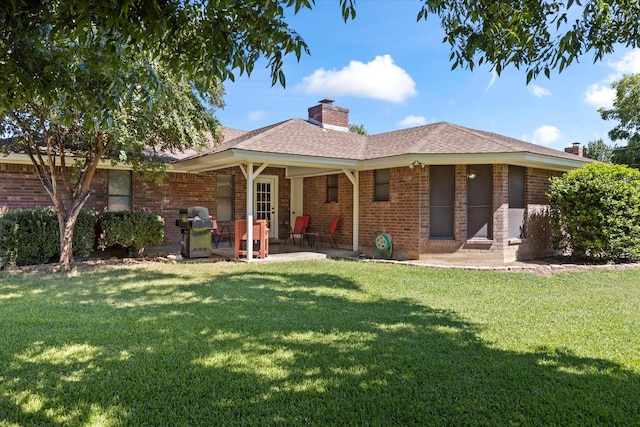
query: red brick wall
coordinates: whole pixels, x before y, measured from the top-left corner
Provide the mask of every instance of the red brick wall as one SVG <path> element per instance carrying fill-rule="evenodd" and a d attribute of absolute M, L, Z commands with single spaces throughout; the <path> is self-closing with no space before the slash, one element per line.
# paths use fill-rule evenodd
<path fill-rule="evenodd" d="M 496 243 L 492 249 L 499 250 L 504 250 L 508 244 L 508 232 L 509 228 L 508 217 L 508 196 L 509 192 L 508 171 L 508 165 L 504 164 L 495 164 L 493 168 L 493 239 Z"/>
<path fill-rule="evenodd" d="M 303 182 L 304 205 L 304 215 L 310 216 L 310 221 L 309 226 L 311 231 L 323 233 L 327 230 L 333 218 L 338 217 L 340 218 L 333 238 L 340 247 L 351 248 L 353 243 L 352 239 L 353 231 L 353 185 L 346 175 L 342 173 L 338 175 L 338 202 L 326 202 L 327 176 L 305 178 Z"/>
<path fill-rule="evenodd" d="M 359 201 L 360 215 L 359 243 L 362 250 L 375 254 L 374 239 L 377 232 L 389 233 L 393 239 L 394 257 L 417 257 L 421 254 L 437 252 L 462 252 L 473 249 L 466 246 L 466 165 L 455 165 L 455 240 L 429 240 L 429 167 L 411 169 L 407 167 L 390 169 L 390 200 L 386 202 L 374 202 L 374 171 L 359 172 L 360 197 Z M 212 214 L 216 214 L 216 173 L 235 175 L 235 219 L 246 218 L 246 180 L 238 167 L 198 174 L 169 173 L 161 183 L 142 181 L 134 175 L 132 189 L 134 210 L 144 210 L 158 214 L 165 218 L 166 244 L 180 244 L 180 230 L 175 225 L 179 209 L 197 205 L 207 207 Z M 326 176 L 304 179 L 304 210 L 311 218 L 311 230 L 324 231 L 329 225 L 332 218 L 338 216 L 340 220 L 335 237 L 341 247 L 351 248 L 353 229 L 353 184 L 344 174 L 338 174 L 338 202 L 326 203 Z M 27 208 L 52 206 L 51 201 L 31 166 L 0 163 L 0 208 Z M 507 234 L 499 230 L 508 228 L 505 215 L 508 197 L 508 166 L 495 164 L 494 173 L 494 247 L 481 249 L 491 251 L 505 249 Z M 526 205 L 548 205 L 547 196 L 551 176 L 561 176 L 561 172 L 526 168 Z M 279 238 L 286 238 L 290 207 L 290 182 L 285 176 L 285 170 L 280 168 L 266 168 L 262 175 L 278 175 Z M 107 208 L 107 170 L 99 170 L 94 178 L 91 196 L 85 207 L 101 212 Z"/>
<path fill-rule="evenodd" d="M 550 179 L 553 177 L 558 177 L 562 175 L 562 172 L 547 170 L 532 168 L 526 168 L 526 195 L 525 200 L 526 204 L 548 205 L 548 199 L 546 195 L 550 187 Z"/>
<path fill-rule="evenodd" d="M 20 165 L 0 163 L 0 208 L 21 208 L 44 207 L 51 206 L 52 202 L 50 197 L 36 176 L 33 167 L 28 165 Z"/>
<path fill-rule="evenodd" d="M 53 205 L 51 198 L 38 178 L 32 165 L 24 165 L 0 163 L 0 208 L 8 208 L 12 209 L 23 208 L 49 207 Z M 86 208 L 95 209 L 101 211 L 106 205 L 106 194 L 103 197 L 99 197 L 94 193 L 101 191 L 106 193 L 106 175 L 106 171 L 97 171 L 91 190 L 94 192 L 86 204 Z"/>
<path fill-rule="evenodd" d="M 374 171 L 364 171 L 360 173 L 360 195 L 359 206 L 360 212 L 359 245 L 368 252 L 375 252 L 375 245 L 374 240 L 377 233 L 382 232 L 391 234 L 394 257 L 405 257 L 416 258 L 419 252 L 420 224 L 421 213 L 419 197 L 421 184 L 424 180 L 424 169 L 417 167 L 413 169 L 402 167 L 402 168 L 390 168 L 389 201 L 374 201 Z"/>
<path fill-rule="evenodd" d="M 213 172 L 205 172 L 198 174 L 170 173 L 160 182 L 142 180 L 134 174 L 132 181 L 132 210 L 152 212 L 165 218 L 165 243 L 175 245 L 180 243 L 180 229 L 174 224 L 179 215 L 179 210 L 192 206 L 203 206 L 209 209 L 210 214 L 216 215 L 216 194 L 217 188 L 216 173 L 231 174 L 235 176 L 235 199 L 234 214 L 236 219 L 246 218 L 246 181 L 239 168 L 231 168 Z M 0 163 L 0 206 L 12 209 L 21 208 L 47 207 L 52 205 L 51 199 L 36 175 L 33 166 Z M 97 171 L 91 186 L 92 194 L 84 207 L 101 212 L 108 208 L 108 170 L 101 169 Z M 285 177 L 284 169 L 276 168 L 266 168 L 263 174 L 278 175 L 280 226 L 280 236 L 286 236 L 286 224 L 289 208 L 289 181 Z"/>

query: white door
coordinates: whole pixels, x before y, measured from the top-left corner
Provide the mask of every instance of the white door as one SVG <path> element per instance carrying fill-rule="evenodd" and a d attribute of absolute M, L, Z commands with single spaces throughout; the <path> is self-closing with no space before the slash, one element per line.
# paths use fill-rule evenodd
<path fill-rule="evenodd" d="M 260 176 L 254 180 L 254 220 L 267 219 L 269 226 L 269 238 L 275 238 L 278 234 L 278 215 L 277 210 L 278 202 L 277 198 L 278 192 L 277 186 L 278 182 L 277 176 L 264 175 L 266 176 Z"/>

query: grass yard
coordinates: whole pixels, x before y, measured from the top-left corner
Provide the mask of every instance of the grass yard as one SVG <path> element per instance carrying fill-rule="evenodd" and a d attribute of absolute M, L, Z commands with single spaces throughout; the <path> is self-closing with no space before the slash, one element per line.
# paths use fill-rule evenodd
<path fill-rule="evenodd" d="M 423 268 L 388 264 L 335 261 L 308 261 L 277 264 L 157 264 L 81 267 L 69 274 L 17 273 L 0 272 L 0 426 L 50 425 L 54 426 L 335 425 L 422 425 L 537 426 L 640 425 L 640 269 L 600 270 L 543 277 L 532 274 Z"/>

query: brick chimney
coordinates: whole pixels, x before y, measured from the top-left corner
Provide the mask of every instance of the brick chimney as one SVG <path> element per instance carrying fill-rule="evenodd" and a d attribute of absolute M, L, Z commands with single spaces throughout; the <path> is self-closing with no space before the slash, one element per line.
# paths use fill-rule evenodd
<path fill-rule="evenodd" d="M 323 128 L 342 131 L 348 131 L 348 117 L 349 109 L 332 105 L 335 100 L 327 99 L 319 100 L 319 105 L 308 108 L 308 122 L 324 127 Z"/>
<path fill-rule="evenodd" d="M 586 151 L 584 147 L 578 142 L 573 142 L 571 147 L 567 147 L 563 150 L 568 153 L 574 154 L 581 157 L 586 157 Z"/>

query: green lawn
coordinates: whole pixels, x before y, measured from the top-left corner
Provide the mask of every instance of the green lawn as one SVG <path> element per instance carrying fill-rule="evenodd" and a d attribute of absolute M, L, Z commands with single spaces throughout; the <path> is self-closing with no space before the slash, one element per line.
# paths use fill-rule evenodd
<path fill-rule="evenodd" d="M 81 267 L 69 274 L 28 274 L 0 272 L 0 426 L 59 425 L 141 426 L 218 425 L 431 425 L 536 426 L 640 425 L 640 269 L 602 270 L 542 277 L 533 274 L 424 268 L 389 264 L 330 261 L 309 261 L 278 264 L 153 264 Z"/>

